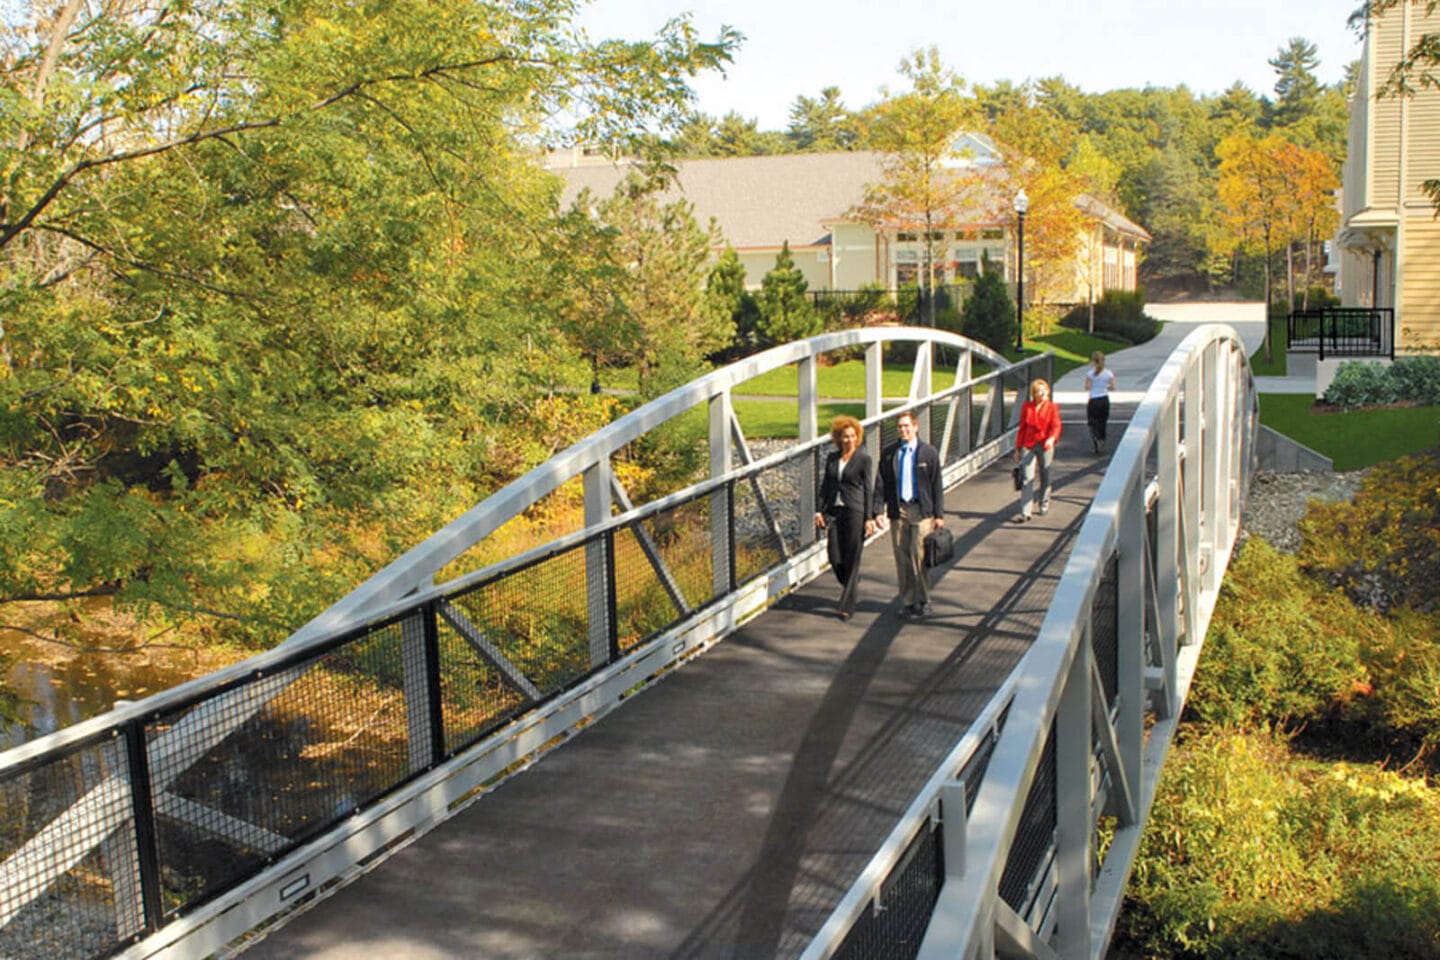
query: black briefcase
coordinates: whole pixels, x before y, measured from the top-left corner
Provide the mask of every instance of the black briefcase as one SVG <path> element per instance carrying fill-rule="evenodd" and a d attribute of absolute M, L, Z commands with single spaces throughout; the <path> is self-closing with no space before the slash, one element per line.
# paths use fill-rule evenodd
<path fill-rule="evenodd" d="M 951 532 L 945 528 L 939 528 L 934 530 L 925 537 L 923 543 L 923 563 L 926 568 L 932 568 L 952 561 L 955 555 L 954 538 Z"/>

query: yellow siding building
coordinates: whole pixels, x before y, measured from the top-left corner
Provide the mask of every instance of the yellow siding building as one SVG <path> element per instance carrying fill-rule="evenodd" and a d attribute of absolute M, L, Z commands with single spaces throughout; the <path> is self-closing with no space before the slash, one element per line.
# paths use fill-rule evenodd
<path fill-rule="evenodd" d="M 1419 86 L 1413 96 L 1377 96 L 1397 63 L 1424 33 L 1440 33 L 1440 10 L 1427 15 L 1424 3 L 1401 2 L 1367 24 L 1364 52 L 1352 107 L 1347 156 L 1343 177 L 1343 217 L 1338 239 L 1342 255 L 1339 267 L 1340 291 L 1344 306 L 1395 309 L 1395 353 L 1440 351 L 1440 225 L 1434 205 L 1423 189 L 1424 181 L 1440 179 L 1440 88 Z"/>

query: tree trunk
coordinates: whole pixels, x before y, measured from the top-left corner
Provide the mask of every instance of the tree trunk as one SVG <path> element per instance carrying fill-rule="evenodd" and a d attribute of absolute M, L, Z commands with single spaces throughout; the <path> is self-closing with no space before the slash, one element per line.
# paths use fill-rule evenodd
<path fill-rule="evenodd" d="M 1287 241 L 1285 250 L 1286 254 L 1286 280 L 1287 300 L 1285 305 L 1287 314 L 1292 310 L 1295 302 L 1294 277 L 1294 249 L 1293 241 Z"/>

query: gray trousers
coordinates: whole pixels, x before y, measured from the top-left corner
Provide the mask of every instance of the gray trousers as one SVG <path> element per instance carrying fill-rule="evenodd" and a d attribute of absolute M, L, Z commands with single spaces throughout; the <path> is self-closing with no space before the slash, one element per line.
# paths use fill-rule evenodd
<path fill-rule="evenodd" d="M 1023 480 L 1020 499 L 1020 512 L 1028 518 L 1032 511 L 1032 503 L 1035 498 L 1036 475 L 1038 471 L 1039 485 L 1038 497 L 1041 508 L 1048 510 L 1051 497 L 1051 467 L 1054 456 L 1054 449 L 1045 450 L 1042 442 L 1022 451 L 1021 465 Z"/>

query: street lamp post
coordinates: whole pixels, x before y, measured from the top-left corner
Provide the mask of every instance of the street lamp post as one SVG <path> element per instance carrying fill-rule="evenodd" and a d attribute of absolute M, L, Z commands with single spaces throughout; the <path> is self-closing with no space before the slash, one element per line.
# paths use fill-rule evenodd
<path fill-rule="evenodd" d="M 1016 346 L 1017 353 L 1023 354 L 1024 277 L 1024 228 L 1025 218 L 1028 207 L 1028 198 L 1022 188 L 1014 197 L 1014 207 L 1017 217 L 1017 323 Z"/>

